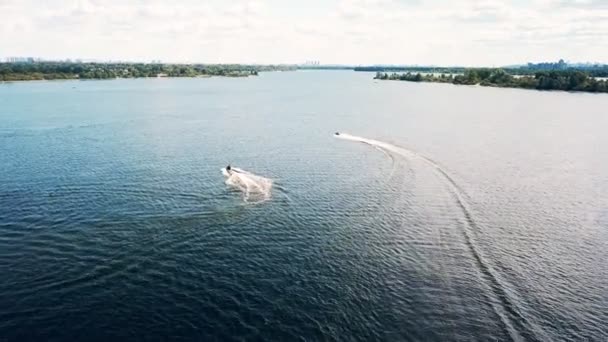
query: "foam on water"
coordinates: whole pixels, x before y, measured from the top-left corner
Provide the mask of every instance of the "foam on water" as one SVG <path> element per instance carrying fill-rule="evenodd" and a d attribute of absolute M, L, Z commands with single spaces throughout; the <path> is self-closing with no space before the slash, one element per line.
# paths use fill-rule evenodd
<path fill-rule="evenodd" d="M 222 173 L 226 178 L 226 184 L 239 190 L 243 193 L 243 199 L 245 202 L 254 203 L 262 202 L 270 199 L 273 182 L 272 180 L 249 172 L 239 168 L 232 167 L 233 172 L 229 172 L 225 167 L 221 169 Z"/>

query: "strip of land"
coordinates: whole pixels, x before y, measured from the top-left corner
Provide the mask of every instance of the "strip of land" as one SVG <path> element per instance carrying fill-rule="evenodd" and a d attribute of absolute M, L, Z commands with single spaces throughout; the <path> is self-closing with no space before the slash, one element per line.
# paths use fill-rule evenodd
<path fill-rule="evenodd" d="M 608 80 L 604 77 L 608 76 L 608 68 L 596 70 L 579 70 L 575 69 L 557 70 L 510 69 L 490 68 L 471 68 L 467 69 L 431 69 L 417 72 L 413 71 L 401 72 L 392 71 L 393 73 L 378 71 L 374 79 L 385 80 L 395 80 L 415 82 L 426 82 L 447 83 L 459 85 L 475 85 L 497 87 L 548 90 L 579 91 L 583 92 L 608 93 Z"/>
<path fill-rule="evenodd" d="M 223 64 L 212 65 L 208 64 L 155 64 L 133 63 L 79 63 L 57 62 L 35 62 L 33 63 L 0 63 L 0 81 L 52 80 L 63 79 L 103 79 L 126 78 L 155 77 L 201 77 L 210 76 L 243 77 L 254 76 L 263 71 L 275 71 L 292 70 L 296 67 L 281 65 L 257 65 Z"/>

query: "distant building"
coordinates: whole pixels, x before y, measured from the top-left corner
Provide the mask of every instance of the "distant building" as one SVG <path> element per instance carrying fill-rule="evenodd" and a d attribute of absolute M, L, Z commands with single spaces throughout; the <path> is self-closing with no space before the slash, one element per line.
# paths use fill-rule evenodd
<path fill-rule="evenodd" d="M 536 63 L 528 63 L 528 67 L 532 69 L 547 70 L 563 70 L 568 68 L 569 64 L 562 59 L 555 63 L 550 62 Z"/>
<path fill-rule="evenodd" d="M 314 60 L 311 60 L 307 61 L 298 65 L 300 68 L 307 69 L 316 69 L 321 68 L 320 63 L 320 61 Z"/>
<path fill-rule="evenodd" d="M 33 57 L 7 57 L 6 60 L 7 63 L 33 63 L 41 60 L 38 59 Z"/>

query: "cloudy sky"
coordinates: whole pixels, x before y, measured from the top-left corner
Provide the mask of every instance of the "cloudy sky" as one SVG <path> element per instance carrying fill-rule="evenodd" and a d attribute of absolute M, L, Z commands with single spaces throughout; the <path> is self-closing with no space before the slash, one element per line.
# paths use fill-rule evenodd
<path fill-rule="evenodd" d="M 570 61 L 608 62 L 608 0 L 299 0 L 46 0 L 0 0 L 0 57 L 17 56 L 37 56 L 45 58 L 86 58 L 143 61 L 159 59 L 164 62 L 291 63 L 318 60 L 323 63 L 362 64 L 424 64 L 493 66 L 563 58 Z"/>

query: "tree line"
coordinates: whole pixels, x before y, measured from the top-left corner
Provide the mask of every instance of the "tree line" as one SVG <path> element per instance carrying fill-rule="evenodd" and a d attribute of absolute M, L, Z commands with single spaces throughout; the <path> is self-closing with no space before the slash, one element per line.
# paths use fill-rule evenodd
<path fill-rule="evenodd" d="M 124 78 L 153 77 L 163 76 L 172 77 L 224 76 L 231 77 L 241 77 L 254 76 L 263 71 L 290 70 L 294 67 L 279 65 L 256 65 L 222 64 L 213 65 L 209 64 L 159 64 L 129 63 L 79 63 L 57 62 L 37 62 L 33 63 L 0 63 L 0 81 L 37 80 L 70 79 L 101 79 Z"/>
<path fill-rule="evenodd" d="M 517 75 L 513 75 L 502 69 L 480 68 L 476 69 L 465 69 L 461 74 L 431 73 L 390 73 L 377 72 L 374 79 L 387 80 L 398 80 L 416 82 L 429 82 L 446 83 L 466 85 L 476 85 L 497 87 L 520 88 L 526 89 L 549 90 L 579 91 L 590 92 L 608 92 L 608 80 L 600 80 L 595 78 L 588 72 L 577 70 L 569 70 L 537 71 L 533 74 Z"/>
<path fill-rule="evenodd" d="M 568 72 L 580 71 L 585 73 L 592 77 L 608 77 L 608 65 L 573 66 L 567 64 L 563 65 L 559 63 L 545 63 L 533 64 L 531 63 L 526 66 L 516 67 L 508 67 L 498 68 L 512 75 L 528 75 L 532 76 L 539 72 L 549 72 L 553 71 Z M 391 73 L 403 73 L 410 72 L 414 73 L 457 74 L 461 74 L 472 68 L 458 67 L 443 67 L 421 66 L 363 66 L 354 68 L 355 71 Z M 480 70 L 485 68 L 474 68 L 472 69 Z M 490 68 L 492 71 L 496 68 Z"/>

